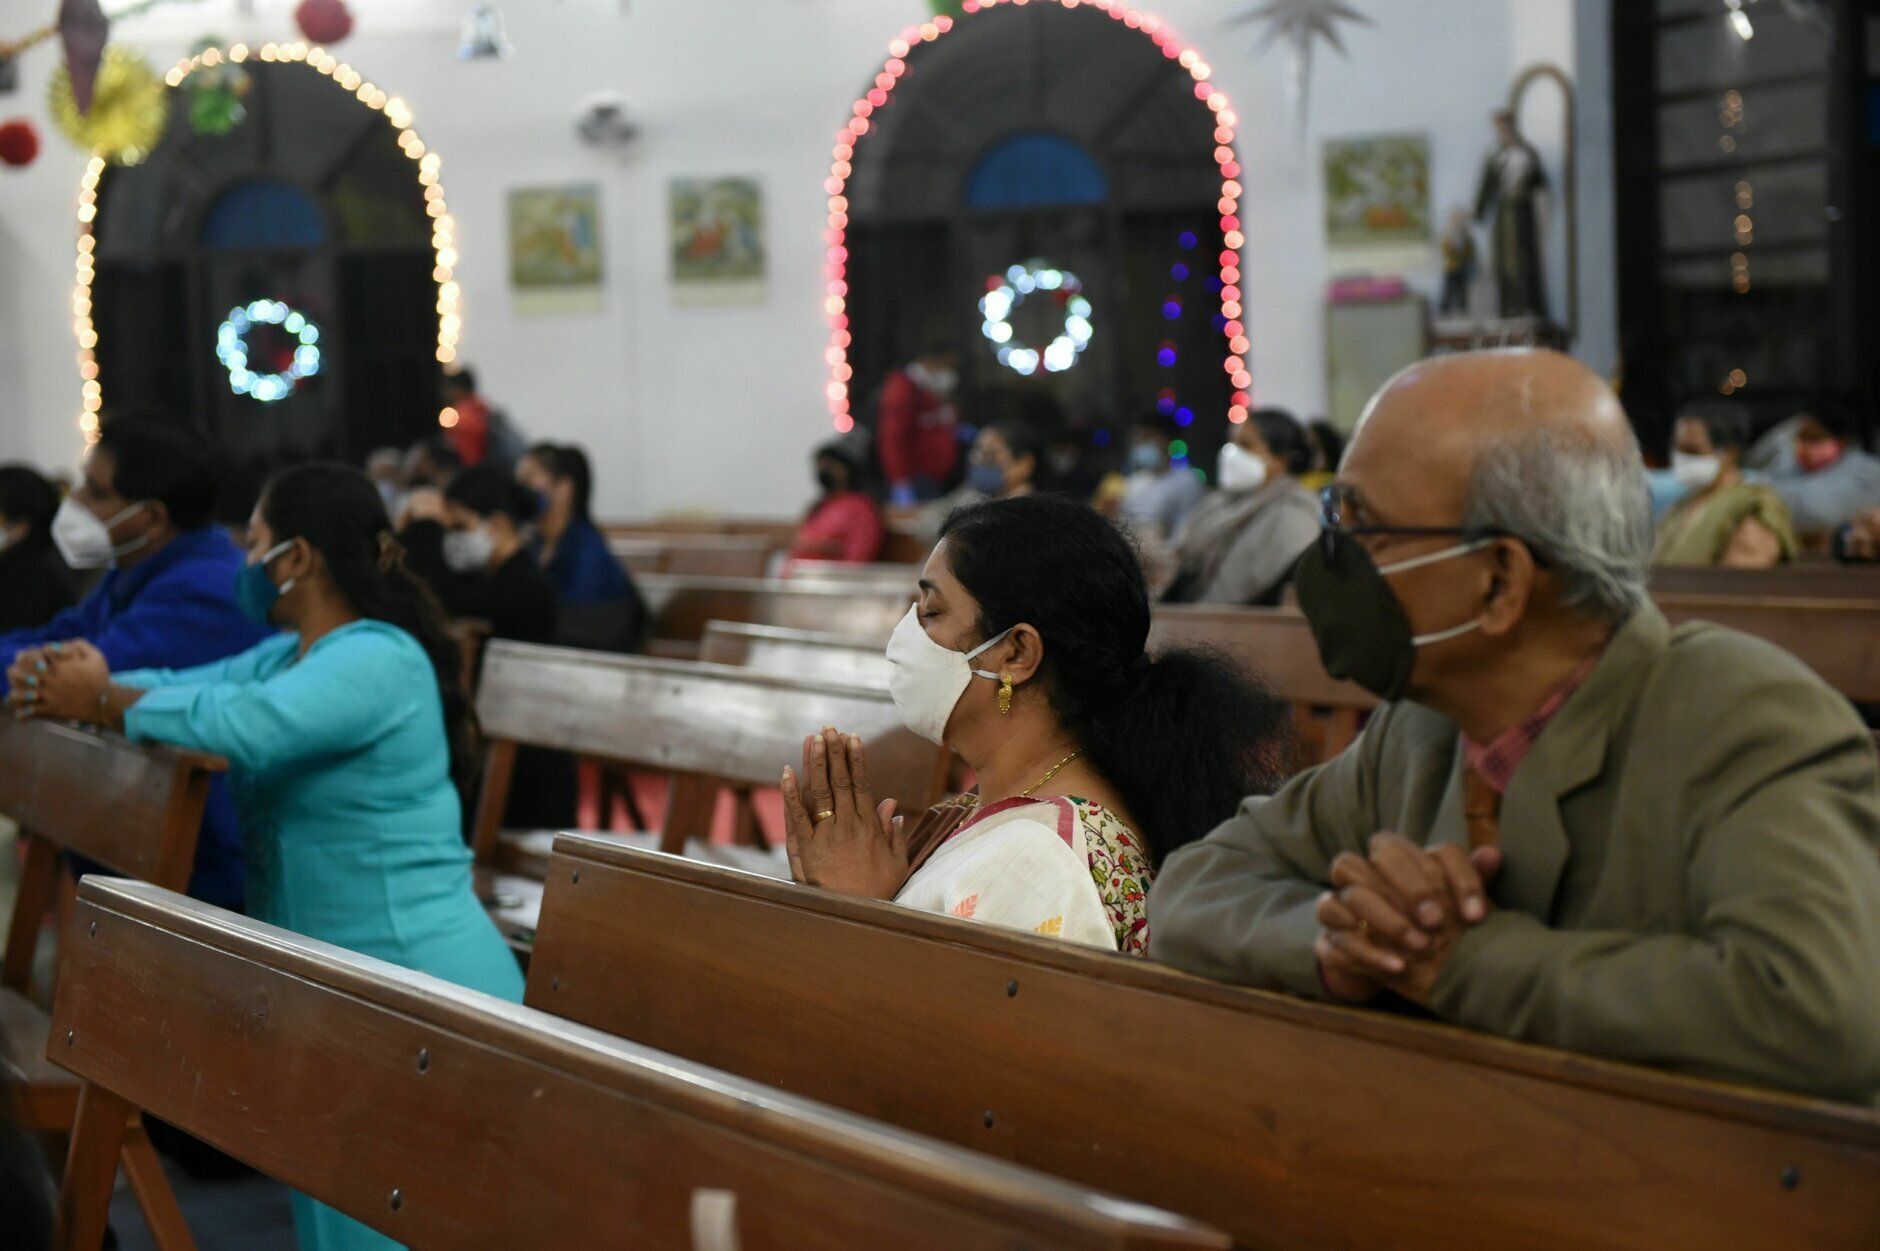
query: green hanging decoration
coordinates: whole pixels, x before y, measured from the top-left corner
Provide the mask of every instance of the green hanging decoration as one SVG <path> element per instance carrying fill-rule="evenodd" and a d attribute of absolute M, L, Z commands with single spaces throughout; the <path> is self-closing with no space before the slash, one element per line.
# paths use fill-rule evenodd
<path fill-rule="evenodd" d="M 932 11 L 936 16 L 949 16 L 957 19 L 964 16 L 963 0 L 929 0 Z"/>
<path fill-rule="evenodd" d="M 252 87 L 251 77 L 243 67 L 226 60 L 212 67 L 202 67 L 191 73 L 184 83 L 190 125 L 197 135 L 220 136 L 231 133 L 247 116 L 243 100 Z M 198 55 L 207 48 L 223 46 L 222 41 L 213 37 L 205 37 L 192 48 L 192 55 Z"/>

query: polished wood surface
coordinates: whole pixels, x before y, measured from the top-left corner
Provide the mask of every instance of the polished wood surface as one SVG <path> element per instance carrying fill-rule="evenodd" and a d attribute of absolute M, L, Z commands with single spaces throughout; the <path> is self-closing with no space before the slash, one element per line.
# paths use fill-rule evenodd
<path fill-rule="evenodd" d="M 743 667 L 761 672 L 848 685 L 887 689 L 890 668 L 883 647 L 856 643 L 840 636 L 742 623 L 715 621 L 707 623 L 699 658 L 703 662 Z"/>
<path fill-rule="evenodd" d="M 772 557 L 780 550 L 763 537 L 667 534 L 650 534 L 609 539 L 609 550 L 633 576 L 668 574 L 689 576 L 761 578 L 767 574 Z"/>
<path fill-rule="evenodd" d="M 592 1248 L 1084 1248 L 1223 1247 L 1226 1238 L 1186 1221 L 936 1142 L 584 1027 L 137 884 L 89 879 L 83 884 L 55 1022 L 54 1055 L 102 1096 L 75 1139 L 62 1209 L 63 1251 L 95 1251 L 112 1182 L 91 1142 L 122 1124 L 125 1105 L 140 1107 L 407 1245 L 465 1251 Z"/>
<path fill-rule="evenodd" d="M 1880 1117 L 1874 1111 L 1664 1075 L 1419 1022 L 1221 985 L 1133 959 L 566 835 L 556 841 L 527 994 L 531 1005 L 862 1113 L 1205 1220 L 1266 1251 L 1337 1247 L 1451 1251 L 1458 1247 L 1648 1251 L 1788 1247 L 1870 1249 L 1880 1243 Z"/>
<path fill-rule="evenodd" d="M 868 745 L 868 768 L 879 798 L 896 798 L 905 812 L 919 812 L 944 797 L 948 753 L 906 729 L 885 689 L 841 685 L 827 680 L 783 677 L 732 667 L 612 655 L 497 641 L 487 651 L 477 711 L 485 736 L 493 742 L 547 747 L 610 760 L 632 767 L 749 786 L 775 786 L 785 766 L 800 762 L 803 737 L 829 725 L 861 736 Z M 493 863 L 509 779 L 492 773 L 480 798 L 474 837 L 481 862 Z M 678 851 L 687 837 L 704 837 L 710 816 L 676 794 L 664 834 L 667 849 Z"/>
<path fill-rule="evenodd" d="M 80 1087 L 70 1075 L 44 1061 L 50 1025 L 46 1013 L 32 998 L 32 971 L 39 942 L 59 907 L 63 857 L 70 852 L 117 872 L 183 891 L 188 885 L 211 778 L 228 767 L 221 758 L 131 742 L 121 737 L 65 724 L 0 716 L 0 814 L 18 824 L 25 857 L 0 964 L 0 1070 L 26 1126 L 45 1133 L 70 1131 L 80 1113 Z M 140 1125 L 120 1115 L 114 1138 L 99 1166 L 114 1176 L 121 1161 L 161 1251 L 192 1251 L 167 1182 Z"/>
<path fill-rule="evenodd" d="M 1740 599 L 1848 599 L 1880 603 L 1880 566 L 1843 564 L 1826 561 L 1805 561 L 1764 570 L 1740 570 L 1696 567 L 1654 567 L 1649 574 L 1652 594 L 1722 596 Z"/>
<path fill-rule="evenodd" d="M 903 563 L 855 563 L 831 561 L 796 561 L 791 564 L 787 577 L 791 582 L 822 582 L 869 586 L 891 591 L 906 590 L 912 594 L 921 575 L 922 565 Z"/>
<path fill-rule="evenodd" d="M 865 643 L 884 644 L 915 598 L 913 582 L 899 591 L 784 580 L 700 578 L 659 575 L 636 579 L 648 611 L 651 638 L 696 644 L 711 620 L 736 621 L 832 634 Z"/>

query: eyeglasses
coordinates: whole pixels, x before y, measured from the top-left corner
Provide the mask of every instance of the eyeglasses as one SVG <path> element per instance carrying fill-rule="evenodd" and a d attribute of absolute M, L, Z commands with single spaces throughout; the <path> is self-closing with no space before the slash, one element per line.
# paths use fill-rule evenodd
<path fill-rule="evenodd" d="M 1334 483 L 1319 492 L 1321 536 L 1319 541 L 1322 556 L 1329 562 L 1335 555 L 1337 537 L 1340 533 L 1355 536 L 1378 535 L 1405 537 L 1452 537 L 1467 542 L 1483 539 L 1510 538 L 1519 540 L 1528 547 L 1537 566 L 1548 568 L 1549 561 L 1533 544 L 1506 530 L 1494 527 L 1432 526 L 1395 526 L 1371 524 L 1346 525 L 1344 519 L 1347 511 L 1360 504 L 1361 498 L 1353 487 Z"/>

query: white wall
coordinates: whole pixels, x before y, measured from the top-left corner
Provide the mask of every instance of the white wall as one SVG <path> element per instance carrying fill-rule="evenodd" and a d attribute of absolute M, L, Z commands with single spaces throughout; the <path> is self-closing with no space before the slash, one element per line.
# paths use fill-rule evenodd
<path fill-rule="evenodd" d="M 452 58 L 463 0 L 352 0 L 360 28 L 337 52 L 413 108 L 417 129 L 443 158 L 443 182 L 459 227 L 467 360 L 477 365 L 487 390 L 533 434 L 584 441 L 597 458 L 598 509 L 613 516 L 689 507 L 776 514 L 796 511 L 810 492 L 806 450 L 828 432 L 822 357 L 823 182 L 833 134 L 901 26 L 926 12 L 919 0 L 634 0 L 624 18 L 617 0 L 511 0 L 504 7 L 518 55 L 511 62 L 462 64 Z M 1432 135 L 1435 209 L 1469 202 L 1489 135 L 1486 118 L 1518 65 L 1541 58 L 1573 65 L 1575 0 L 1356 0 L 1376 25 L 1346 28 L 1349 60 L 1322 48 L 1315 62 L 1309 154 L 1299 163 L 1283 123 L 1283 53 L 1253 59 L 1254 33 L 1230 19 L 1250 5 L 1212 0 L 1164 0 L 1156 10 L 1203 53 L 1239 113 L 1248 244 L 1243 268 L 1257 397 L 1311 411 L 1324 404 L 1322 194 L 1316 166 L 1322 136 L 1416 130 Z M 54 134 L 31 170 L 0 173 L 0 456 L 63 464 L 74 456 L 77 389 L 69 327 L 73 198 L 83 158 Z M 664 187 L 671 176 L 754 174 L 766 187 L 771 267 L 768 301 L 754 308 L 674 309 L 666 280 Z M 516 185 L 596 180 L 603 185 L 608 279 L 600 314 L 517 317 L 505 281 L 505 192 Z M 260 0 L 252 26 L 233 18 L 234 0 L 206 0 L 126 24 L 120 33 L 165 65 L 203 30 L 252 39 L 286 37 L 286 0 Z M 603 86 L 622 90 L 646 127 L 638 148 L 623 161 L 594 155 L 572 137 L 574 102 Z M 54 58 L 50 47 L 27 58 L 20 93 L 0 99 L 0 117 L 38 113 Z"/>

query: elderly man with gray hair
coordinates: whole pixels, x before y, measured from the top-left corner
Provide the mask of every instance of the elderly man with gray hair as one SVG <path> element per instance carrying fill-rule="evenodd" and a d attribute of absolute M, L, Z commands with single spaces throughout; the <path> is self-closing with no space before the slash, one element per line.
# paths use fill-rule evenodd
<path fill-rule="evenodd" d="M 1621 407 L 1597 375 L 1554 352 L 1487 352 L 1433 359 L 1399 374 L 1372 402 L 1324 499 L 1323 534 L 1297 570 L 1298 595 L 1329 671 L 1363 684 L 1385 701 L 1355 746 L 1168 858 L 1149 896 L 1153 957 L 1208 976 L 1357 1004 L 1392 995 L 1461 1025 L 1587 1053 L 1864 1103 L 1880 1103 L 1880 774 L 1871 738 L 1845 701 L 1793 657 L 1760 641 L 1706 624 L 1671 627 L 1644 591 L 1653 535 L 1638 448 Z"/>

